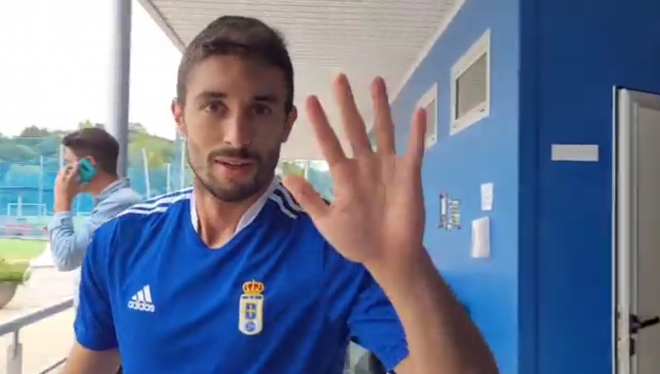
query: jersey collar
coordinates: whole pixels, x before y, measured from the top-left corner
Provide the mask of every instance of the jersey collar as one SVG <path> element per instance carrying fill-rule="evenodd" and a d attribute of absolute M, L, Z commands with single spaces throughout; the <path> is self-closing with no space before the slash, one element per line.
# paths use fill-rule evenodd
<path fill-rule="evenodd" d="M 252 206 L 248 209 L 239 222 L 236 228 L 235 235 L 254 221 L 254 220 L 261 211 L 271 195 L 280 183 L 280 178 L 275 177 L 268 188 Z M 194 193 L 190 197 L 190 206 L 191 222 L 195 231 L 198 232 L 198 226 L 199 222 L 195 204 Z"/>

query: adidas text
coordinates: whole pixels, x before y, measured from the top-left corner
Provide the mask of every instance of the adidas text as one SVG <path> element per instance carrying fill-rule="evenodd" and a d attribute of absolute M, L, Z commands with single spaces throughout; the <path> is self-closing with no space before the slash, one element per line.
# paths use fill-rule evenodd
<path fill-rule="evenodd" d="M 152 299 L 149 284 L 141 289 L 138 293 L 134 295 L 128 303 L 128 307 L 134 310 L 153 313 L 156 309 Z"/>

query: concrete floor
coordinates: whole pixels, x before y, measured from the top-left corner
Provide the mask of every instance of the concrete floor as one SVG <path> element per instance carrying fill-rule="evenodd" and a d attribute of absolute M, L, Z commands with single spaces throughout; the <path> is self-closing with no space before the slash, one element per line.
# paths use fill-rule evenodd
<path fill-rule="evenodd" d="M 20 340 L 23 345 L 23 374 L 37 374 L 54 363 L 66 356 L 74 340 L 73 329 L 73 321 L 74 315 L 72 309 L 70 309 L 37 322 L 20 330 Z M 32 277 L 24 286 L 20 286 L 14 299 L 4 308 L 0 312 L 0 324 L 40 310 L 71 298 L 73 294 L 73 273 L 61 273 L 52 268 L 39 268 L 33 270 Z M 7 374 L 6 364 L 7 348 L 12 342 L 12 334 L 0 336 L 0 374 Z"/>

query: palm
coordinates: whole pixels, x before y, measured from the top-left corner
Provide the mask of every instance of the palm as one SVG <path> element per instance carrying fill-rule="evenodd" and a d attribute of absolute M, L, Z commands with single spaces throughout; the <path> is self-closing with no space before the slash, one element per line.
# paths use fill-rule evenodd
<path fill-rule="evenodd" d="M 375 260 L 397 261 L 400 256 L 408 256 L 408 252 L 420 249 L 424 226 L 424 210 L 422 194 L 420 168 L 424 148 L 425 116 L 421 111 L 416 114 L 409 149 L 403 157 L 398 157 L 394 150 L 393 126 L 384 83 L 379 79 L 374 82 L 372 89 L 376 116 L 375 127 L 378 148 L 377 152 L 372 151 L 363 121 L 358 112 L 346 79 L 342 75 L 335 84 L 335 92 L 342 115 L 345 130 L 353 151 L 353 158 L 346 157 L 318 101 L 312 97 L 308 102 L 308 112 L 320 146 L 329 165 L 334 187 L 334 200 L 328 207 L 305 181 L 298 179 L 285 181 L 303 207 L 307 211 L 322 234 L 340 253 L 350 260 L 363 263 Z"/>

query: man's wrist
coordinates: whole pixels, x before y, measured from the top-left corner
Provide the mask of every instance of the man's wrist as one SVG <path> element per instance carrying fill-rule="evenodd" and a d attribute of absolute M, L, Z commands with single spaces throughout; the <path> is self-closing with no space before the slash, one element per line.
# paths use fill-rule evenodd
<path fill-rule="evenodd" d="M 443 283 L 436 268 L 427 252 L 422 248 L 416 253 L 407 258 L 389 263 L 379 263 L 365 264 L 365 266 L 370 273 L 383 290 L 393 302 L 397 299 L 410 297 L 423 289 L 429 288 L 431 284 Z"/>
<path fill-rule="evenodd" d="M 71 211 L 72 201 L 72 199 L 66 198 L 56 198 L 55 200 L 54 209 L 55 213 L 58 213 Z"/>
<path fill-rule="evenodd" d="M 414 366 L 416 373 L 437 373 L 440 367 L 442 372 L 455 373 L 498 373 L 493 357 L 475 325 L 473 324 L 449 286 L 435 267 L 429 255 L 424 250 L 417 258 L 400 259 L 401 264 L 386 266 L 371 266 L 372 275 L 392 304 L 404 328 L 410 353 L 410 366 Z"/>

